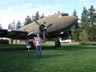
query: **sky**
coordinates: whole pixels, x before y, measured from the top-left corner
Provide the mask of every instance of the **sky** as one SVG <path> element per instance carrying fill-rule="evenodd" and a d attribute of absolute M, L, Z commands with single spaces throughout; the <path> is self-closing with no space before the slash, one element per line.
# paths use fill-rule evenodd
<path fill-rule="evenodd" d="M 45 16 L 51 15 L 59 11 L 62 12 L 69 13 L 71 16 L 73 12 L 76 8 L 76 10 L 78 15 L 80 18 L 81 13 L 83 9 L 83 7 L 86 7 L 87 9 L 91 7 L 89 6 L 92 5 L 96 8 L 96 0 L 1 0 L 0 3 L 0 24 L 2 25 L 3 29 L 7 29 L 8 28 L 8 24 L 13 22 L 14 20 L 16 24 L 19 19 L 23 25 L 25 18 L 29 15 L 30 17 L 34 16 L 37 11 L 39 11 L 39 14 L 42 15 L 44 13 Z"/>

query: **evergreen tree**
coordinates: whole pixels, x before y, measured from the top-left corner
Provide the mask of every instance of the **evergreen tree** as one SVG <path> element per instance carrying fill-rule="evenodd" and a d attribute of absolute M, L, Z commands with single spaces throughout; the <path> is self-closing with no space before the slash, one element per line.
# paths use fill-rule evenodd
<path fill-rule="evenodd" d="M 88 19 L 88 11 L 84 6 L 83 11 L 81 17 L 81 29 L 85 29 L 87 32 L 87 34 L 89 29 L 88 22 L 89 24 Z"/>
<path fill-rule="evenodd" d="M 44 14 L 42 14 L 40 18 L 40 19 L 44 18 Z"/>
<path fill-rule="evenodd" d="M 76 20 L 75 23 L 75 29 L 79 28 L 78 20 Z M 77 13 L 76 9 L 75 11 L 74 9 L 73 16 L 76 16 L 78 19 Z"/>
<path fill-rule="evenodd" d="M 34 17 L 32 14 L 32 20 L 30 21 L 34 22 L 34 20 L 38 20 L 44 18 L 44 14 L 43 13 L 40 17 L 38 10 L 35 15 Z"/>
<path fill-rule="evenodd" d="M 88 16 L 90 24 L 90 26 L 94 26 L 95 18 L 95 13 L 96 15 L 95 11 L 96 11 L 94 7 L 93 6 L 92 4 L 91 7 L 89 9 Z"/>
<path fill-rule="evenodd" d="M 0 29 L 2 29 L 2 25 L 0 23 Z"/>
<path fill-rule="evenodd" d="M 32 22 L 30 16 L 26 16 L 28 17 L 26 18 L 25 19 L 24 25 L 30 24 Z"/>
<path fill-rule="evenodd" d="M 88 23 L 88 10 L 84 7 L 83 6 L 83 11 L 81 17 L 81 25 L 80 32 L 81 30 L 80 35 L 80 37 L 79 35 L 80 40 L 85 42 L 89 40 L 88 35 L 89 26 L 88 25 L 89 21 Z"/>
<path fill-rule="evenodd" d="M 60 13 L 60 11 L 57 12 Z"/>
<path fill-rule="evenodd" d="M 79 38 L 80 32 L 80 28 L 78 28 L 73 31 L 72 32 L 72 39 L 76 41 L 77 41 L 81 40 Z"/>
<path fill-rule="evenodd" d="M 95 8 L 91 5 L 91 7 L 87 10 L 84 6 L 81 18 L 81 30 L 86 30 L 86 33 L 89 35 L 87 36 L 90 41 L 96 41 L 96 34 L 95 36 L 96 30 L 96 19 L 95 15 L 96 17 L 96 12 Z"/>
<path fill-rule="evenodd" d="M 96 10 L 92 4 L 88 11 L 88 16 L 89 26 L 88 35 L 89 33 L 89 38 L 91 41 L 95 41 L 96 39 L 96 35 L 95 37 L 96 33 L 96 19 L 95 14 L 96 16 Z"/>
<path fill-rule="evenodd" d="M 88 34 L 84 28 L 80 33 L 80 37 L 79 35 L 80 41 L 84 42 L 87 42 L 88 40 Z"/>
<path fill-rule="evenodd" d="M 79 41 L 79 35 L 80 31 L 79 33 L 79 27 L 78 20 L 76 20 L 75 23 L 74 27 L 73 25 L 72 35 L 72 39 L 76 40 L 74 41 Z M 77 15 L 77 14 L 76 10 L 73 11 L 73 16 L 79 17 Z"/>
<path fill-rule="evenodd" d="M 35 15 L 35 20 L 39 20 L 40 18 L 38 10 Z"/>
<path fill-rule="evenodd" d="M 21 22 L 19 20 L 16 25 L 16 29 L 22 28 L 21 27 Z"/>
<path fill-rule="evenodd" d="M 30 21 L 34 22 L 35 18 L 36 17 L 32 15 L 32 20 Z"/>

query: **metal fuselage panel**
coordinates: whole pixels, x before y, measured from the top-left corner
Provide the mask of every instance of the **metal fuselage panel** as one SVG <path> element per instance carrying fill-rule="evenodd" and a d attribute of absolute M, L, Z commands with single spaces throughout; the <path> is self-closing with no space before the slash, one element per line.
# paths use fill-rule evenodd
<path fill-rule="evenodd" d="M 54 24 L 52 26 L 47 29 L 47 32 L 54 30 L 60 27 L 65 26 L 68 24 L 72 24 L 77 18 L 74 16 L 61 16 L 62 13 L 57 14 L 53 15 L 52 15 L 41 19 L 37 21 L 41 24 L 44 24 L 46 26 L 49 24 Z M 39 31 L 39 26 L 34 22 L 32 23 L 31 23 L 19 29 L 19 30 L 26 31 L 29 33 L 34 32 L 32 33 Z M 46 24 L 43 23 L 46 22 Z"/>

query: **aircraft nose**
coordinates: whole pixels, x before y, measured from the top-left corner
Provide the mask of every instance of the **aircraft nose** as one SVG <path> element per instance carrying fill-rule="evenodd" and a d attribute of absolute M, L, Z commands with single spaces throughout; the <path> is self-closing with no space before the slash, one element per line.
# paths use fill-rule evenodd
<path fill-rule="evenodd" d="M 77 17 L 75 16 L 70 16 L 69 19 L 70 22 L 73 22 L 77 20 Z"/>
<path fill-rule="evenodd" d="M 61 22 L 61 26 L 72 24 L 78 19 L 76 16 L 65 16 L 64 18 L 63 16 L 59 23 L 60 24 Z"/>

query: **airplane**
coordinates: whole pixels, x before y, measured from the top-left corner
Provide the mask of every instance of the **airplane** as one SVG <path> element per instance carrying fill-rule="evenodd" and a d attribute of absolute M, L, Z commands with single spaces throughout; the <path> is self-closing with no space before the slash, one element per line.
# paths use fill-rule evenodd
<path fill-rule="evenodd" d="M 75 22 L 79 19 L 75 16 L 69 16 L 68 13 L 56 13 L 58 14 L 50 15 L 48 16 L 38 20 L 33 20 L 35 21 L 27 25 L 24 25 L 26 26 L 19 28 L 21 29 L 15 30 L 10 30 L 4 29 L 0 29 L 0 37 L 4 37 L 13 39 L 24 40 L 32 39 L 37 35 L 35 34 L 39 33 L 45 44 L 46 39 L 49 39 L 61 37 L 65 37 L 69 35 L 70 33 L 70 28 L 75 24 L 77 24 Z"/>

